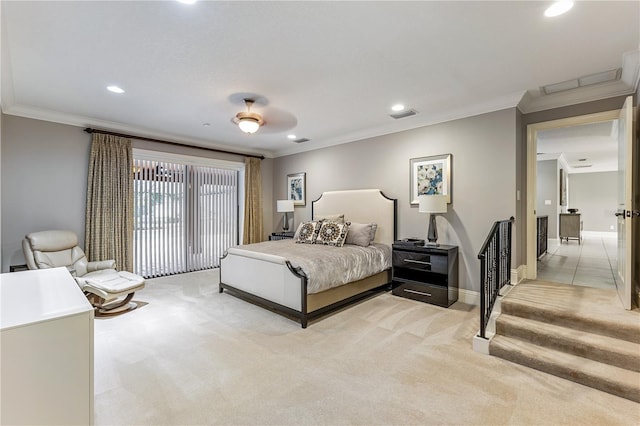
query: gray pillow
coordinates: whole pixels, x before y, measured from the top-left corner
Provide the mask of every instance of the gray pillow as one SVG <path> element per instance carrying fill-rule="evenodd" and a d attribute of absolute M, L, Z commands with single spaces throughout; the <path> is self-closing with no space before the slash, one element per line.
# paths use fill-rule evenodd
<path fill-rule="evenodd" d="M 344 214 L 325 214 L 323 215 L 314 215 L 314 216 L 313 220 L 318 221 L 324 221 L 322 220 L 344 223 Z"/>
<path fill-rule="evenodd" d="M 377 225 L 373 223 L 364 224 L 360 223 L 356 223 L 352 222 L 349 228 L 346 238 L 345 243 L 350 244 L 362 246 L 364 247 L 369 246 L 375 236 Z"/>

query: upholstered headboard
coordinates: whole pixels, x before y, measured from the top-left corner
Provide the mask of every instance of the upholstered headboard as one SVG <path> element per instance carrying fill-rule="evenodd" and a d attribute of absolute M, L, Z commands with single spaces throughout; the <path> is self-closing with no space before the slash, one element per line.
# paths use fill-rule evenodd
<path fill-rule="evenodd" d="M 378 189 L 363 189 L 359 190 L 331 191 L 325 192 L 316 200 L 312 202 L 312 219 L 321 216 L 339 214 L 344 214 L 345 221 L 350 221 L 360 223 L 368 223 L 373 222 L 378 224 L 375 240 L 377 242 L 391 245 L 396 238 L 397 228 L 397 200 L 388 198 Z"/>

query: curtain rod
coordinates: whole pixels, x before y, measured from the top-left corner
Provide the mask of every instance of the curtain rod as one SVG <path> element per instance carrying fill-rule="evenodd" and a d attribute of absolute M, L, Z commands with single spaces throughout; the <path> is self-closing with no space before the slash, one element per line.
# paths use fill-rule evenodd
<path fill-rule="evenodd" d="M 151 138 L 132 135 L 108 131 L 95 129 L 91 128 L 85 128 L 84 131 L 90 134 L 95 133 L 104 134 L 128 138 L 141 140 L 155 142 L 177 146 L 193 148 L 222 153 L 242 156 L 247 157 L 258 158 L 262 160 L 266 157 L 259 155 L 249 154 L 225 150 L 191 145 L 175 142 Z"/>

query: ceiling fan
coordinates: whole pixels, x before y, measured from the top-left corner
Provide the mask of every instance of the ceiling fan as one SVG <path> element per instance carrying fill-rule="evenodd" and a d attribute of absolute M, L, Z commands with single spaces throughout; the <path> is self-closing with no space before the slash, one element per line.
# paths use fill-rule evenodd
<path fill-rule="evenodd" d="M 233 120 L 243 132 L 250 134 L 255 133 L 261 126 L 265 124 L 263 117 L 259 113 L 251 112 L 251 108 L 255 102 L 253 99 L 245 98 L 244 102 L 247 108 L 247 112 L 241 112 L 237 113 Z"/>

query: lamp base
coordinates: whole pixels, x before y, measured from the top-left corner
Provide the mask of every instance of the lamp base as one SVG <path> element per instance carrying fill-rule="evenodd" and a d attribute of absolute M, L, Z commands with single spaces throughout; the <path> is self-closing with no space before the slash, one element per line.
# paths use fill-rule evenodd
<path fill-rule="evenodd" d="M 437 240 L 438 238 L 436 222 L 436 216 L 433 212 L 432 214 L 431 212 L 430 217 L 428 232 L 427 237 L 428 242 L 425 246 L 438 246 Z"/>
<path fill-rule="evenodd" d="M 284 212 L 283 227 L 283 232 L 288 232 L 289 228 L 288 212 Z"/>

